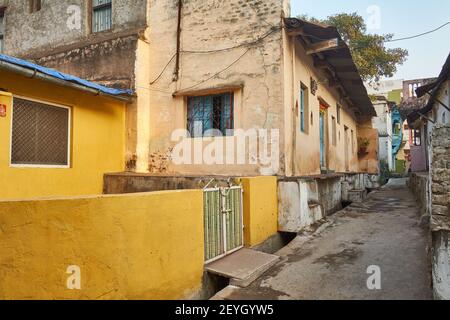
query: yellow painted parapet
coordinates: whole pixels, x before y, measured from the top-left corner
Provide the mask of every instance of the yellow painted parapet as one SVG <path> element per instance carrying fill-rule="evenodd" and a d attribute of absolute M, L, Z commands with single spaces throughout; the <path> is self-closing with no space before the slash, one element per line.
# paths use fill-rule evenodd
<path fill-rule="evenodd" d="M 250 247 L 260 244 L 278 232 L 278 208 L 277 185 L 277 177 L 250 177 L 241 179 L 244 190 L 244 241 L 246 246 Z"/>
<path fill-rule="evenodd" d="M 188 298 L 201 287 L 204 260 L 203 199 L 201 190 L 187 190 L 112 196 L 45 200 L 0 202 L 0 299 L 169 299 Z M 74 287 L 72 275 L 66 273 L 70 265 L 80 269 L 81 289 L 68 290 L 67 281 Z"/>

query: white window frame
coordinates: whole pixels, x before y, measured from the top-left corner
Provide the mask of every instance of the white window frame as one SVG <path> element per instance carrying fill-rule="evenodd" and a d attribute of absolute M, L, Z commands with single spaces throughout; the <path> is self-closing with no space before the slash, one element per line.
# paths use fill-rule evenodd
<path fill-rule="evenodd" d="M 54 103 L 43 100 L 36 99 L 18 95 L 12 95 L 11 111 L 10 136 L 9 164 L 10 168 L 28 168 L 57 169 L 71 169 L 71 152 L 72 146 L 71 142 L 72 132 L 72 107 Z M 17 98 L 34 102 L 48 105 L 60 108 L 68 109 L 68 131 L 67 165 L 54 165 L 32 164 L 12 164 L 12 151 L 13 147 L 12 143 L 13 133 L 14 104 L 14 98 Z"/>

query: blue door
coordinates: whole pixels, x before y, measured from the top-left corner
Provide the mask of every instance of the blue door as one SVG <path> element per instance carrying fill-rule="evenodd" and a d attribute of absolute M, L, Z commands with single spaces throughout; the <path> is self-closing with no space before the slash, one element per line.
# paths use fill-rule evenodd
<path fill-rule="evenodd" d="M 326 132 L 325 127 L 325 112 L 321 111 L 320 114 L 319 122 L 320 130 L 320 163 L 321 169 L 325 169 L 326 167 L 326 157 L 325 140 L 326 136 L 325 135 Z"/>

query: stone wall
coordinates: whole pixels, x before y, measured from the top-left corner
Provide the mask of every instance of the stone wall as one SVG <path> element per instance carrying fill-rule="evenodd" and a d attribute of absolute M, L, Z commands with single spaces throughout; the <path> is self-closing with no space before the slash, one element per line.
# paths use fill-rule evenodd
<path fill-rule="evenodd" d="M 440 125 L 435 128 L 432 138 L 432 217 L 431 222 L 433 231 L 445 230 L 450 232 L 450 125 Z"/>
<path fill-rule="evenodd" d="M 4 53 L 10 55 L 30 60 L 42 65 L 92 81 L 105 85 L 124 88 L 134 88 L 136 52 L 139 38 L 144 38 L 143 33 L 146 27 L 146 0 L 114 0 L 112 8 L 112 25 L 111 30 L 95 33 L 91 29 L 91 10 L 88 1 L 76 0 L 70 1 L 66 0 L 62 1 L 51 0 L 43 1 L 41 10 L 31 13 L 28 1 L 12 1 L 0 0 L 0 7 L 6 6 L 6 22 L 4 42 Z"/>
<path fill-rule="evenodd" d="M 434 130 L 432 137 L 431 160 L 431 176 L 432 180 L 431 187 L 431 201 L 432 205 L 431 220 L 431 228 L 433 232 L 433 278 L 435 299 L 450 299 L 450 249 L 449 244 L 450 222 L 450 125 L 446 125 L 437 125 Z"/>

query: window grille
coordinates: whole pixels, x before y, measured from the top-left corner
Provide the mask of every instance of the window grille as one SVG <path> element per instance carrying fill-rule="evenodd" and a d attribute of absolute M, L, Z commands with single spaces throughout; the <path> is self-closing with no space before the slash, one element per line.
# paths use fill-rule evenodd
<path fill-rule="evenodd" d="M 226 94 L 192 97 L 188 97 L 188 130 L 192 138 L 193 137 L 200 137 L 208 135 L 213 136 L 221 135 L 225 136 L 231 134 L 229 130 L 234 130 L 233 103 L 233 93 L 226 93 Z M 210 134 L 213 129 L 216 133 Z"/>
<path fill-rule="evenodd" d="M 18 165 L 69 166 L 69 128 L 70 110 L 67 108 L 54 106 L 38 102 L 18 98 L 14 98 L 13 107 L 12 135 L 11 156 L 11 165 Z"/>
<path fill-rule="evenodd" d="M 104 31 L 111 29 L 112 25 L 112 0 L 92 0 L 92 29 L 94 33 Z"/>

